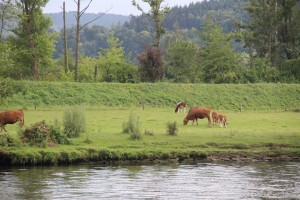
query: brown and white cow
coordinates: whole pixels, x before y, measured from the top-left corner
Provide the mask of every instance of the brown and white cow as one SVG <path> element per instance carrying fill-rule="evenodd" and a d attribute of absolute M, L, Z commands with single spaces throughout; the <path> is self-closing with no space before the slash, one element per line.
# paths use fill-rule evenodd
<path fill-rule="evenodd" d="M 185 113 L 186 111 L 187 103 L 185 102 L 181 102 L 177 103 L 175 110 L 175 113 L 182 113 L 180 112 Z"/>
<path fill-rule="evenodd" d="M 212 115 L 213 125 L 217 125 L 219 122 L 219 113 L 214 111 L 213 113 L 212 111 Z"/>
<path fill-rule="evenodd" d="M 193 126 L 194 124 L 195 119 L 196 121 L 198 126 L 198 118 L 201 119 L 207 118 L 208 119 L 208 123 L 211 124 L 211 119 L 210 115 L 211 109 L 207 108 L 195 107 L 197 108 L 191 108 L 188 113 L 186 117 L 185 117 L 183 121 L 184 125 L 186 125 L 190 119 L 191 120 L 193 121 Z"/>
<path fill-rule="evenodd" d="M 0 112 L 0 124 L 1 132 L 3 129 L 6 133 L 5 125 L 9 124 L 13 124 L 19 121 L 20 123 L 20 127 L 23 127 L 24 125 L 24 114 L 23 110 L 8 110 L 10 111 L 6 111 Z"/>
<path fill-rule="evenodd" d="M 219 120 L 220 126 L 222 129 L 223 125 L 226 129 L 228 123 L 227 122 L 227 117 L 223 114 L 219 114 L 218 120 Z"/>

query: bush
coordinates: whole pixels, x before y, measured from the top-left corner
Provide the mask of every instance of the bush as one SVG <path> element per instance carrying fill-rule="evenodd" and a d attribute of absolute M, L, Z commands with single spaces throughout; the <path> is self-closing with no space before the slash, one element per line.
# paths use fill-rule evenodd
<path fill-rule="evenodd" d="M 130 138 L 133 140 L 140 140 L 142 135 L 141 134 L 141 130 L 140 126 L 141 126 L 138 116 L 137 118 L 133 113 L 131 113 L 127 122 L 124 122 L 122 127 L 123 129 L 122 133 L 129 134 L 130 134 Z"/>
<path fill-rule="evenodd" d="M 48 125 L 44 122 L 46 121 L 42 121 L 34 124 L 30 127 L 25 129 L 26 130 L 20 132 L 20 137 L 23 143 L 27 143 L 30 145 L 36 145 L 42 147 L 50 146 L 54 146 L 57 144 L 69 144 L 69 142 L 66 136 L 62 134 L 61 133 L 60 128 L 58 123 L 57 121 L 55 125 Z"/>
<path fill-rule="evenodd" d="M 167 125 L 167 132 L 169 135 L 173 135 L 173 136 L 177 135 L 178 130 L 176 122 L 168 122 Z"/>
<path fill-rule="evenodd" d="M 0 138 L 0 146 L 2 147 L 15 146 L 19 146 L 20 142 L 19 141 L 8 134 L 4 134 L 3 136 L 1 133 Z"/>
<path fill-rule="evenodd" d="M 64 112 L 63 122 L 64 132 L 69 138 L 79 137 L 85 130 L 85 126 L 86 124 L 84 111 L 82 107 L 77 106 L 66 109 Z"/>
<path fill-rule="evenodd" d="M 0 91 L 0 97 L 3 98 L 9 97 L 14 95 L 15 94 L 19 93 L 24 94 L 26 94 L 28 89 L 27 85 L 20 81 L 16 81 L 9 78 L 5 78 L 5 79 L 0 77 L 0 86 L 1 84 Z"/>

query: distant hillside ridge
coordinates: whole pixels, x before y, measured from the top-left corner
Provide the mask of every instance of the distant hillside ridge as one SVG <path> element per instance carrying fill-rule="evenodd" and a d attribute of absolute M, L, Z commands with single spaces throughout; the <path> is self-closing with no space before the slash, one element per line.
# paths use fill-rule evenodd
<path fill-rule="evenodd" d="M 95 25 L 110 27 L 115 24 L 122 24 L 125 22 L 130 20 L 129 16 L 113 14 L 104 14 L 103 16 L 88 25 L 91 27 Z M 51 18 L 53 22 L 53 26 L 51 27 L 56 31 L 60 31 L 63 27 L 63 13 L 61 12 L 59 13 L 45 13 L 45 17 L 46 16 Z M 75 25 L 76 25 L 76 21 L 75 16 L 76 12 L 74 11 L 70 11 L 72 12 L 66 12 L 66 24 L 67 28 L 69 28 Z M 81 23 L 82 25 L 87 23 L 93 20 L 97 17 L 103 13 L 86 13 L 82 15 L 81 19 Z"/>

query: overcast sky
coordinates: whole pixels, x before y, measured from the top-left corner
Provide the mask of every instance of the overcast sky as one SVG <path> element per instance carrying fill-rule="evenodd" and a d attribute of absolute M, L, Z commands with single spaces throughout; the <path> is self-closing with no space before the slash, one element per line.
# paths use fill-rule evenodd
<path fill-rule="evenodd" d="M 133 6 L 131 2 L 133 0 L 93 0 L 90 6 L 86 12 L 87 13 L 94 13 L 105 12 L 109 9 L 108 13 L 115 14 L 128 15 L 132 14 L 133 15 L 140 15 L 141 13 L 138 9 Z M 49 1 L 44 9 L 43 8 L 44 13 L 55 13 L 62 12 L 62 8 L 63 4 L 64 1 L 66 2 L 66 11 L 75 11 L 76 9 L 76 5 L 74 1 L 75 0 L 50 0 Z M 203 0 L 164 0 L 163 6 L 168 5 L 169 7 L 173 7 L 177 5 L 182 6 L 187 5 L 192 2 L 199 2 Z M 137 0 L 144 10 L 148 12 L 149 8 L 146 3 L 142 2 L 141 0 Z M 90 0 L 81 0 L 82 3 L 81 8 L 85 7 L 89 1 Z"/>

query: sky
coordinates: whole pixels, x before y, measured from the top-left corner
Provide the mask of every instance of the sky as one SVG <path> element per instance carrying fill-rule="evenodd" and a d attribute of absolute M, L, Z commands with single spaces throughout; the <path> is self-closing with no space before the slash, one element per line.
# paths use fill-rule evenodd
<path fill-rule="evenodd" d="M 93 0 L 90 6 L 86 12 L 87 13 L 101 13 L 106 12 L 111 14 L 130 15 L 140 15 L 141 13 L 137 8 L 133 6 L 131 2 L 133 0 Z M 49 1 L 46 6 L 43 10 L 44 13 L 55 13 L 62 12 L 63 2 L 65 1 L 66 3 L 66 11 L 76 11 L 76 4 L 73 0 L 49 0 Z M 177 6 L 175 5 L 182 6 L 187 5 L 193 2 L 199 2 L 203 0 L 164 0 L 163 6 L 167 6 L 172 7 Z M 145 3 L 140 0 L 136 0 L 143 8 L 145 11 L 149 11 L 149 7 L 147 3 Z M 89 0 L 81 0 L 81 7 L 82 9 L 87 6 Z"/>

